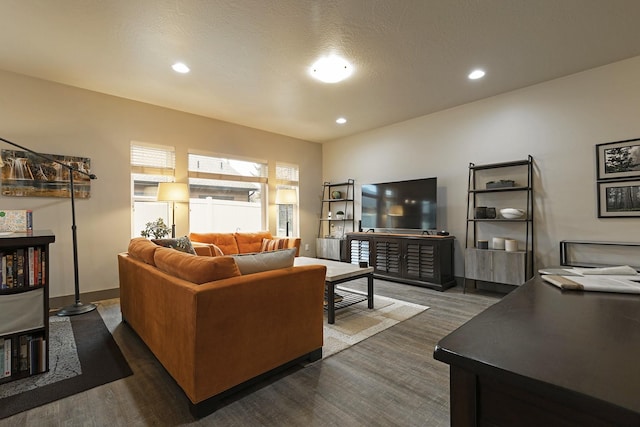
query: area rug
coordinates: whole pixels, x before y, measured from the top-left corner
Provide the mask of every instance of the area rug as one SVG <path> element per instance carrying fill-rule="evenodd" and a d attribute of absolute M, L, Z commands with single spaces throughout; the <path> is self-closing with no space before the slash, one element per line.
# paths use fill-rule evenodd
<path fill-rule="evenodd" d="M 365 301 L 336 311 L 336 319 L 334 324 L 327 324 L 325 319 L 324 331 L 323 359 L 335 354 L 394 325 L 410 318 L 428 309 L 429 307 L 381 296 L 374 295 L 374 309 L 368 309 Z M 362 294 L 362 292 L 347 288 L 341 288 L 349 292 Z M 340 289 L 337 289 L 336 293 L 340 293 Z"/>
<path fill-rule="evenodd" d="M 103 321 L 98 310 L 84 314 L 70 317 L 50 317 L 50 333 L 49 337 L 50 353 L 50 371 L 45 373 L 0 385 L 0 419 L 22 412 L 130 375 L 132 372 L 120 350 Z"/>

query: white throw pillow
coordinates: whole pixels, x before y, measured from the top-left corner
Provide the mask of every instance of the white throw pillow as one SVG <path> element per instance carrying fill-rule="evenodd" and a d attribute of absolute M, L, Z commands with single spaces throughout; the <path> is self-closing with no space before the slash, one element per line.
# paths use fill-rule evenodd
<path fill-rule="evenodd" d="M 296 248 L 290 248 L 281 250 L 255 253 L 232 255 L 235 259 L 237 265 L 242 275 L 283 268 L 292 267 L 294 263 Z"/>

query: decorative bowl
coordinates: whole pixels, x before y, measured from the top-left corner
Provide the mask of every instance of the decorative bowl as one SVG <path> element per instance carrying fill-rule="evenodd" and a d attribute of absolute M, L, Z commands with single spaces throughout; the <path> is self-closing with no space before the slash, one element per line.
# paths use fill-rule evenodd
<path fill-rule="evenodd" d="M 520 218 L 524 215 L 525 211 L 521 209 L 511 208 L 502 208 L 504 209 L 500 209 L 500 213 L 504 219 L 516 219 Z"/>

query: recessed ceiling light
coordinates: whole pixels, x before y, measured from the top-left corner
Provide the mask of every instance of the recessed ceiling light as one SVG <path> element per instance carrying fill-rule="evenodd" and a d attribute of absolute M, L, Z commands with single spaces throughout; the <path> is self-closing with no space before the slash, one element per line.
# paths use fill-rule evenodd
<path fill-rule="evenodd" d="M 353 67 L 344 59 L 336 55 L 330 55 L 319 59 L 312 65 L 309 71 L 314 78 L 326 83 L 337 83 L 349 77 L 353 71 Z"/>
<path fill-rule="evenodd" d="M 485 72 L 484 71 L 480 69 L 475 69 L 477 70 L 472 71 L 468 76 L 469 79 L 474 80 L 479 79 L 485 76 Z"/>
<path fill-rule="evenodd" d="M 190 72 L 190 68 L 186 65 L 183 63 L 180 62 L 173 64 L 172 67 L 173 70 L 179 73 L 186 73 Z"/>
<path fill-rule="evenodd" d="M 341 118 L 336 119 L 336 123 L 339 124 L 345 124 L 347 121 L 347 119 L 343 117 L 339 117 Z"/>

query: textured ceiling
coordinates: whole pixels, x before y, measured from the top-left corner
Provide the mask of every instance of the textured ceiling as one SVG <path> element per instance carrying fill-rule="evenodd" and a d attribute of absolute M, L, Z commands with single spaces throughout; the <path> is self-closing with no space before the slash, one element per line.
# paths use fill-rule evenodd
<path fill-rule="evenodd" d="M 309 140 L 321 142 L 391 124 L 533 84 L 640 55 L 640 0 L 183 0 L 1 0 L 0 5 L 0 68 L 5 70 Z M 356 69 L 351 79 L 331 86 L 311 79 L 306 70 L 319 56 L 336 52 L 350 60 Z M 488 76 L 478 81 L 468 81 L 466 75 L 475 67 L 485 68 Z M 175 74 L 170 67 L 175 61 L 184 61 L 193 71 L 186 75 Z M 347 125 L 337 125 L 334 120 L 341 115 L 349 118 Z"/>

